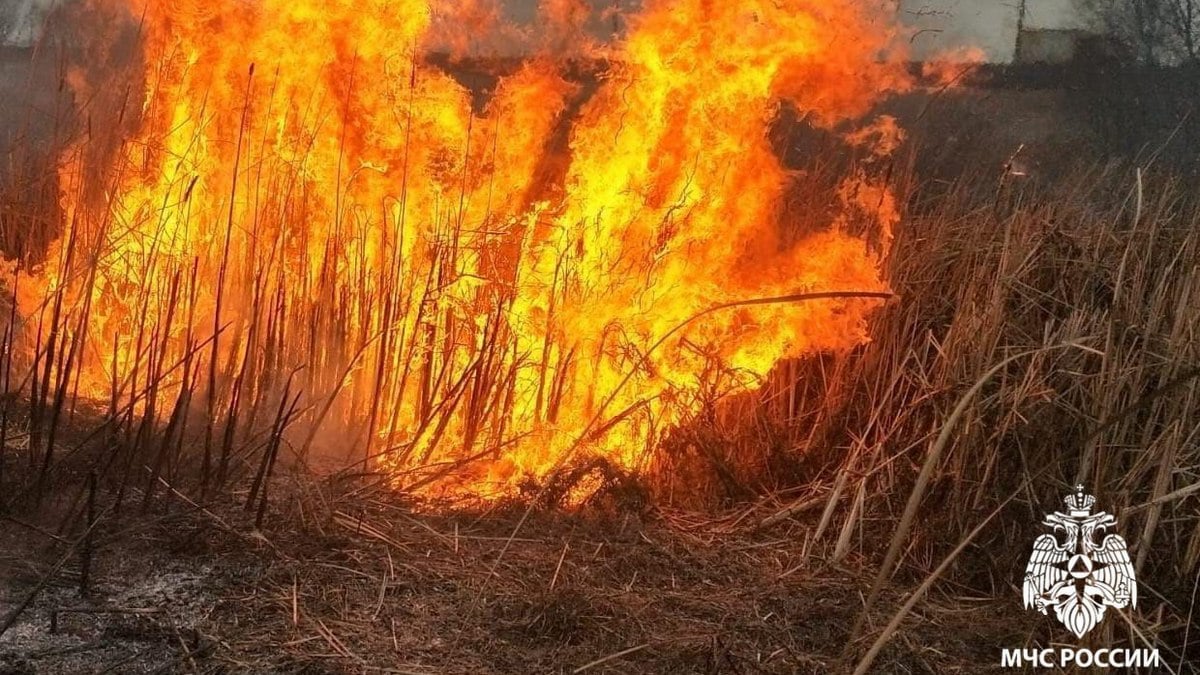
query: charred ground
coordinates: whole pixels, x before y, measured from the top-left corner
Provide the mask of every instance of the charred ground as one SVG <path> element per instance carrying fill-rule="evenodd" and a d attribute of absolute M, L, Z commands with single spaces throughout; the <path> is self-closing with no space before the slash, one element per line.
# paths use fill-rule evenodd
<path fill-rule="evenodd" d="M 9 520 L 4 528 L 3 596 L 8 609 L 45 583 L 5 636 L 0 661 L 5 673 L 96 672 L 485 672 L 826 673 L 848 669 L 845 637 L 856 617 L 866 579 L 858 555 L 829 565 L 827 548 L 810 538 L 819 514 L 755 532 L 754 524 L 779 510 L 779 501 L 764 501 L 718 517 L 635 507 L 602 498 L 575 512 L 537 508 L 526 521 L 524 502 L 431 514 L 387 492 L 304 481 L 281 484 L 265 527 L 257 530 L 242 504 L 226 501 L 200 507 L 176 495 L 160 501 L 149 514 L 133 505 L 95 530 L 88 591 L 79 595 L 80 562 L 69 543 L 80 535 Z M 888 649 L 878 662 L 882 672 L 974 672 L 997 659 L 992 645 L 1024 639 L 1011 623 L 997 620 L 989 603 L 950 609 L 947 600 L 923 608 L 920 623 Z"/>

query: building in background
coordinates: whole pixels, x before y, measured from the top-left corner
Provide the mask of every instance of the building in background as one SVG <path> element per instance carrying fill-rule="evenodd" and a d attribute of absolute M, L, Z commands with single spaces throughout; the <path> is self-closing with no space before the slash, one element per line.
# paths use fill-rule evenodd
<path fill-rule="evenodd" d="M 912 57 L 916 60 L 924 60 L 971 47 L 981 49 L 989 63 L 1066 63 L 1079 55 L 1080 46 L 1096 35 L 1076 6 L 1076 0 L 900 0 L 898 11 L 901 21 L 914 30 L 911 40 Z"/>

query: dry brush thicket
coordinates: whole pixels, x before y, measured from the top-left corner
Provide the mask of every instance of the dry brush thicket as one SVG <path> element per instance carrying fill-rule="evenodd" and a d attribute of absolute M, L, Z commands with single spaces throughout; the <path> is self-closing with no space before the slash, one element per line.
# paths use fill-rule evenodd
<path fill-rule="evenodd" d="M 745 532 L 788 526 L 814 560 L 861 570 L 869 620 L 837 627 L 858 637 L 842 664 L 854 664 L 900 605 L 892 591 L 920 587 L 922 593 L 993 597 L 1006 615 L 1017 612 L 1018 584 L 1036 525 L 1074 484 L 1083 483 L 1120 521 L 1145 591 L 1138 610 L 1107 624 L 1108 639 L 1163 647 L 1176 660 L 1184 659 L 1200 552 L 1199 452 L 1200 296 L 1199 204 L 1189 183 L 1162 168 L 1096 164 L 1039 180 L 1016 175 L 1007 167 L 983 163 L 949 183 L 924 184 L 911 168 L 898 163 L 887 174 L 908 203 L 887 268 L 895 296 L 872 316 L 871 342 L 850 352 L 781 363 L 757 393 L 721 398 L 718 372 L 696 395 L 699 411 L 666 435 L 644 474 L 631 476 L 583 456 L 531 489 L 530 509 L 568 502 L 583 486 L 596 492 L 575 509 L 718 509 L 720 527 Z M 147 366 L 98 402 L 77 397 L 72 373 L 88 310 L 51 293 L 31 362 L 13 368 L 13 330 L 6 330 L 1 379 L 8 393 L 0 406 L 0 501 L 10 516 L 55 529 L 50 545 L 59 557 L 44 575 L 48 580 L 69 560 L 86 570 L 98 523 L 127 523 L 179 508 L 200 514 L 254 548 L 257 527 L 287 530 L 289 518 L 353 522 L 346 504 L 387 493 L 390 481 L 360 464 L 330 473 L 306 466 L 306 437 L 286 434 L 296 417 L 329 412 L 298 409 L 290 375 L 272 371 L 272 386 L 243 386 L 256 373 L 199 371 L 189 359 L 213 346 L 194 318 L 173 311 L 193 291 L 184 272 L 168 282 L 168 307 L 135 340 Z M 50 170 L 8 171 L 0 242 L 31 264 L 59 230 Z M 157 359 L 155 348 L 182 330 L 195 335 L 182 361 Z M 221 405 L 192 398 L 217 379 L 238 383 Z M 236 501 L 246 521 L 231 524 L 206 504 Z M 408 483 L 418 488 L 459 468 L 439 464 Z M 268 310 L 260 329 L 272 340 L 284 339 Z M 334 334 L 345 319 L 331 314 L 313 324 Z M 156 391 L 166 381 L 184 384 L 170 401 Z M 506 570 L 507 544 L 496 552 L 492 570 Z M 821 195 L 800 195 L 797 204 L 819 204 Z M 371 401 L 371 391 L 351 395 L 358 405 Z M 252 367 L 270 372 L 270 353 Z M 219 420 L 188 412 L 222 410 Z M 4 621 L 15 621 L 25 605 L 17 605 Z M 4 304 L 12 327 L 16 304 Z M 436 413 L 429 433 L 440 433 Z"/>

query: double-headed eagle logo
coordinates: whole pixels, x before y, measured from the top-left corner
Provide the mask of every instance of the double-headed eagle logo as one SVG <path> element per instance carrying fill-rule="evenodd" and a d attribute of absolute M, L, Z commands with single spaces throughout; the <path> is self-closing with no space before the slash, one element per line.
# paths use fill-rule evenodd
<path fill-rule="evenodd" d="M 1035 540 L 1024 578 L 1024 606 L 1046 614 L 1051 607 L 1060 622 L 1080 638 L 1101 621 L 1108 607 L 1123 608 L 1136 605 L 1136 579 L 1125 541 L 1119 534 L 1108 534 L 1098 543 L 1096 537 L 1099 530 L 1111 530 L 1117 522 L 1115 517 L 1103 511 L 1093 514 L 1094 496 L 1084 494 L 1083 485 L 1077 485 L 1075 493 L 1065 498 L 1066 512 L 1049 513 L 1042 523 L 1053 530 Z"/>

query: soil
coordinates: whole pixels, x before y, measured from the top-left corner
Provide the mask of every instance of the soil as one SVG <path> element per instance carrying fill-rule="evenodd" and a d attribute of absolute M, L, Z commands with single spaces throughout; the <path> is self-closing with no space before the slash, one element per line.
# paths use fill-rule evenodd
<path fill-rule="evenodd" d="M 240 502 L 245 491 L 201 507 L 177 494 L 159 495 L 142 511 L 143 494 L 130 489 L 118 514 L 112 507 L 114 494 L 100 494 L 87 589 L 80 595 L 82 526 L 59 530 L 49 517 L 32 524 L 9 514 L 0 525 L 0 622 L 32 598 L 0 640 L 0 673 L 534 673 L 823 673 L 848 671 L 901 600 L 887 595 L 858 643 L 846 645 L 870 582 L 864 551 L 853 550 L 836 564 L 829 550 L 811 543 L 814 522 L 792 519 L 760 531 L 754 525 L 781 508 L 779 503 L 757 505 L 721 518 L 593 503 L 579 509 L 529 509 L 519 500 L 486 508 L 420 504 L 381 488 L 354 493 L 325 482 L 292 477 L 277 487 L 261 529 Z M 998 666 L 1000 645 L 1023 646 L 1037 617 L 1006 622 L 1017 607 L 1015 596 L 970 602 L 929 599 L 875 663 L 875 673 L 987 672 Z"/>

